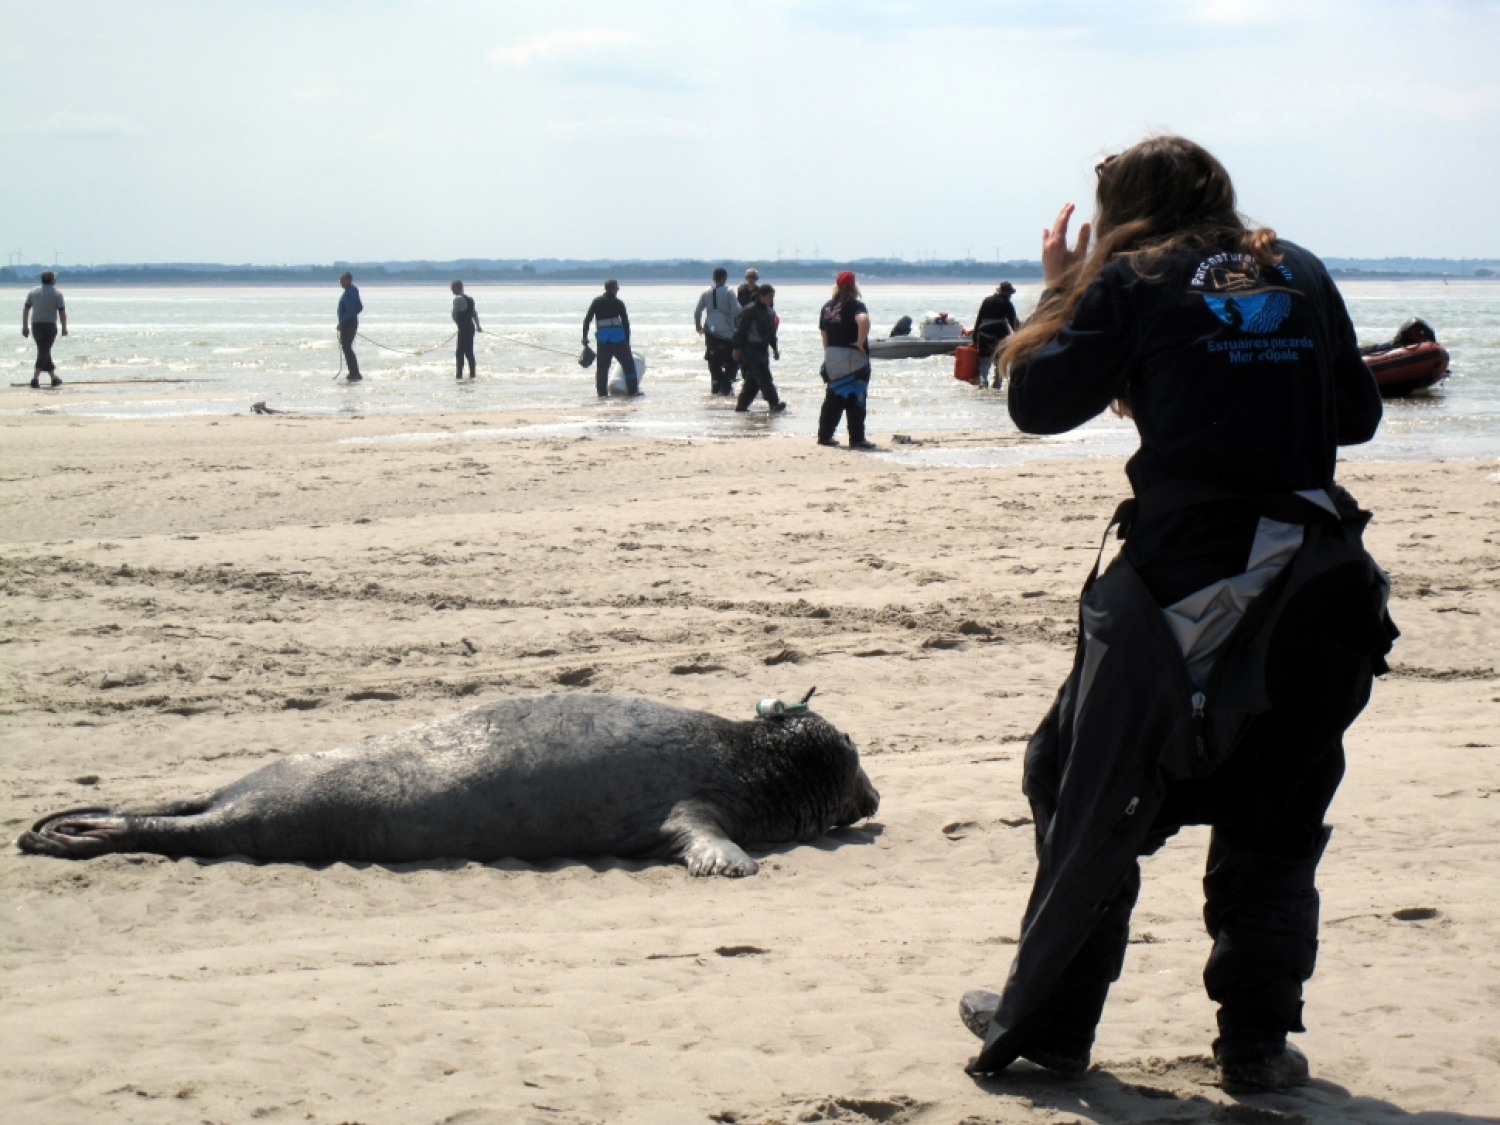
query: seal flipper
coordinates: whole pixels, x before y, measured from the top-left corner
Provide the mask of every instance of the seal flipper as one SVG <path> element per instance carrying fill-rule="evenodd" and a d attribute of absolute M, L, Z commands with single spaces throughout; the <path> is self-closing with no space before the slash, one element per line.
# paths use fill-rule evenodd
<path fill-rule="evenodd" d="M 72 859 L 86 859 L 109 853 L 135 851 L 181 854 L 185 852 L 170 848 L 164 838 L 178 834 L 186 825 L 173 824 L 174 819 L 195 817 L 211 807 L 212 797 L 203 796 L 137 810 L 92 807 L 69 810 L 42 818 L 16 840 L 17 845 L 23 852 Z"/>
<path fill-rule="evenodd" d="M 663 832 L 672 840 L 668 850 L 685 862 L 691 875 L 741 877 L 754 875 L 759 871 L 756 862 L 724 832 L 712 807 L 698 800 L 678 803 L 663 825 Z"/>

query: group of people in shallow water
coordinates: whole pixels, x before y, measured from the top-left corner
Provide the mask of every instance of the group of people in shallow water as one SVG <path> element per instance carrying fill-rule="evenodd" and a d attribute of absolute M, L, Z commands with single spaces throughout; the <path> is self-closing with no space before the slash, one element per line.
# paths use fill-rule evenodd
<path fill-rule="evenodd" d="M 1075 663 L 1027 748 L 1022 785 L 1035 817 L 1036 872 L 1011 968 L 1001 993 L 976 988 L 961 999 L 960 1018 L 985 1044 L 969 1070 L 992 1075 L 1022 1058 L 1065 1077 L 1085 1073 L 1110 986 L 1121 974 L 1141 878 L 1140 862 L 1186 825 L 1210 825 L 1203 915 L 1214 944 L 1202 978 L 1218 1010 L 1213 1052 L 1227 1091 L 1281 1090 L 1308 1080 L 1308 1061 L 1286 1038 L 1303 1030 L 1303 987 L 1314 971 L 1318 945 L 1317 868 L 1331 837 L 1323 818 L 1345 772 L 1344 733 L 1366 705 L 1397 634 L 1386 608 L 1390 583 L 1361 542 L 1369 516 L 1335 480 L 1339 447 L 1370 441 L 1382 417 L 1382 402 L 1336 285 L 1315 255 L 1240 216 L 1229 174 L 1209 152 L 1180 136 L 1153 137 L 1097 165 L 1096 214 L 1069 246 L 1070 203 L 1042 238 L 1044 289 L 1033 316 L 1018 325 L 1004 286 L 980 312 L 979 335 L 998 340 L 1011 419 L 1026 434 L 1062 434 L 1110 409 L 1136 422 L 1141 446 L 1125 467 L 1134 494 L 1109 521 L 1124 547 L 1107 567 L 1093 566 L 1081 594 Z M 745 379 L 737 409 L 763 395 L 774 412 L 782 409 L 767 357 L 779 357 L 773 288 L 750 275 L 731 303 L 722 269 L 695 312 L 717 394 L 729 394 L 737 368 Z M 870 322 L 853 273 L 842 273 L 820 315 L 827 387 L 818 440 L 827 445 L 844 419 L 854 448 L 869 448 L 864 432 Z M 598 393 L 617 359 L 635 391 L 628 316 L 613 281 L 589 309 L 599 348 Z M 22 320 L 42 347 L 64 306 L 45 275 Z M 351 346 L 362 304 L 346 274 L 338 324 L 352 380 L 360 377 Z M 469 340 L 469 372 L 478 316 L 456 281 L 454 317 Z M 1273 333 L 1290 344 L 1266 349 L 1255 342 Z"/>
<path fill-rule="evenodd" d="M 772 414 L 788 409 L 778 391 L 769 365 L 780 358 L 774 286 L 760 282 L 757 270 L 750 269 L 736 292 L 728 290 L 726 269 L 715 269 L 712 286 L 701 294 L 694 312 L 695 330 L 704 337 L 713 395 L 733 396 L 735 378 L 743 379 L 734 410 L 747 413 L 757 397 L 763 398 Z M 846 423 L 850 449 L 876 449 L 866 434 L 867 397 L 871 374 L 869 343 L 871 320 L 852 271 L 838 273 L 831 299 L 822 306 L 818 322 L 825 356 L 820 373 L 827 386 L 818 424 L 818 445 L 836 446 L 835 434 L 840 424 Z M 593 300 L 583 321 L 582 342 L 587 354 L 591 324 L 595 334 L 593 357 L 597 395 L 608 397 L 611 366 L 620 364 L 629 397 L 640 395 L 628 313 L 615 279 L 608 279 L 603 294 Z M 40 286 L 29 293 L 23 312 L 23 335 L 35 335 L 38 355 L 31 385 L 36 388 L 44 371 L 54 387 L 60 384 L 50 352 L 60 324 L 63 337 L 68 334 L 64 300 L 52 271 L 45 271 Z M 1011 299 L 1015 287 L 1006 281 L 981 305 L 973 334 L 982 356 L 980 383 L 988 387 L 991 362 L 1003 340 L 1019 326 Z M 462 279 L 451 282 L 457 380 L 476 379 L 475 335 L 483 331 L 474 299 L 466 293 Z M 344 377 L 349 384 L 363 381 L 355 346 L 363 303 L 350 271 L 340 275 L 341 292 L 336 314 Z"/>

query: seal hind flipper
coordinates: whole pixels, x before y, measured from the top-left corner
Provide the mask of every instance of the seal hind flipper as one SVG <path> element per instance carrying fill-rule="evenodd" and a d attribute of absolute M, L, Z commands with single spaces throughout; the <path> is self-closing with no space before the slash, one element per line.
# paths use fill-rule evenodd
<path fill-rule="evenodd" d="M 155 805 L 141 809 L 122 809 L 98 807 L 79 808 L 49 815 L 39 820 L 15 841 L 22 852 L 72 859 L 85 859 L 113 852 L 132 851 L 157 852 L 163 854 L 189 854 L 191 849 L 172 848 L 170 842 L 198 823 L 196 818 L 211 807 L 212 796 L 200 796 Z"/>
<path fill-rule="evenodd" d="M 122 849 L 118 838 L 126 834 L 127 820 L 111 809 L 94 807 L 75 809 L 47 816 L 36 822 L 31 830 L 21 835 L 16 842 L 22 852 L 74 859 L 89 858 Z"/>
<path fill-rule="evenodd" d="M 736 878 L 756 875 L 759 866 L 745 851 L 728 836 L 720 824 L 715 809 L 701 801 L 682 802 L 674 808 L 663 827 L 664 832 L 672 839 L 671 850 L 684 861 L 691 875 L 699 877 L 719 875 Z"/>

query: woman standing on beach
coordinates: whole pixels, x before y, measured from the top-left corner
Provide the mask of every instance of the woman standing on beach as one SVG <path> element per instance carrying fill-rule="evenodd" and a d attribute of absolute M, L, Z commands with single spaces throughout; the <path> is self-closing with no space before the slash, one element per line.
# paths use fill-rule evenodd
<path fill-rule="evenodd" d="M 827 386 L 819 421 L 818 445 L 837 446 L 833 436 L 841 418 L 847 416 L 850 448 L 864 450 L 877 448 L 865 436 L 866 402 L 871 369 L 867 345 L 870 323 L 867 307 L 862 303 L 854 272 L 845 271 L 838 274 L 832 298 L 822 307 L 819 326 L 825 351 L 824 374 Z"/>
<path fill-rule="evenodd" d="M 1343 733 L 1364 706 L 1396 632 L 1384 610 L 1388 582 L 1360 543 L 1368 517 L 1334 481 L 1338 447 L 1370 440 L 1381 418 L 1381 401 L 1337 289 L 1317 257 L 1241 219 L 1226 169 L 1196 143 L 1170 136 L 1147 140 L 1098 165 L 1095 252 L 1087 223 L 1068 249 L 1069 203 L 1043 238 L 1044 291 L 1036 313 L 1004 347 L 1011 417 L 1024 433 L 1055 434 L 1078 427 L 1110 406 L 1135 420 L 1142 444 L 1125 469 L 1136 494 L 1115 513 L 1124 550 L 1084 587 L 1075 667 L 1028 747 L 1023 786 L 1035 813 L 1039 864 L 1004 996 L 977 990 L 964 997 L 960 1014 L 986 1044 L 970 1071 L 996 1073 L 1021 1056 L 1063 1074 L 1085 1071 L 1109 986 L 1121 972 L 1140 875 L 1138 861 L 1186 824 L 1211 824 L 1204 917 L 1215 943 L 1203 979 L 1219 1010 L 1214 1052 L 1226 1091 L 1281 1089 L 1307 1080 L 1308 1062 L 1285 1038 L 1302 1027 L 1302 985 L 1313 973 L 1319 925 L 1315 871 L 1330 834 L 1322 819 L 1344 773 Z"/>

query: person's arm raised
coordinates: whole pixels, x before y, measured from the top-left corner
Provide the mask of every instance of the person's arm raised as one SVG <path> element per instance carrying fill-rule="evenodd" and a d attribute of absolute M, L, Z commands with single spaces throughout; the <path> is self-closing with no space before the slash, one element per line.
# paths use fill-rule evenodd
<path fill-rule="evenodd" d="M 1064 205 L 1051 228 L 1043 230 L 1041 256 L 1045 287 L 1051 289 L 1059 287 L 1069 274 L 1079 268 L 1086 257 L 1092 234 L 1091 224 L 1085 221 L 1079 228 L 1074 249 L 1070 250 L 1067 244 L 1069 224 L 1076 207 L 1070 202 Z"/>

